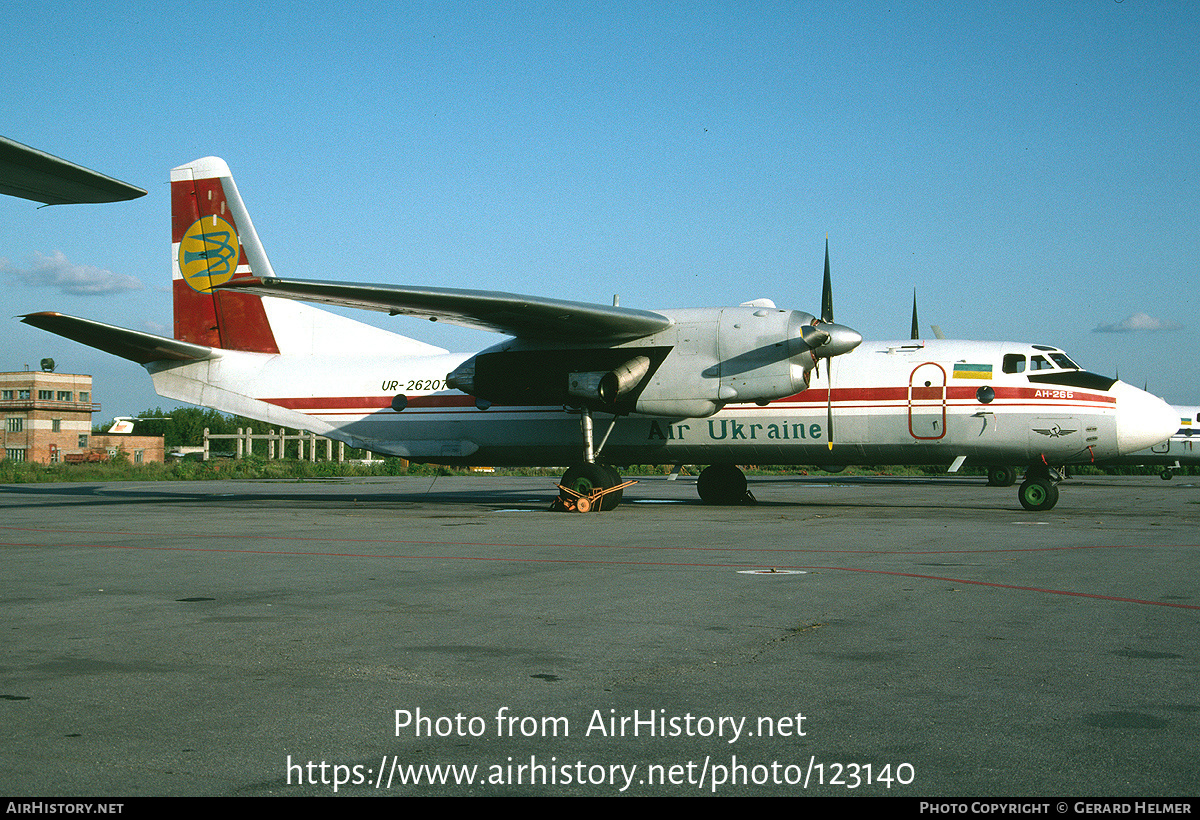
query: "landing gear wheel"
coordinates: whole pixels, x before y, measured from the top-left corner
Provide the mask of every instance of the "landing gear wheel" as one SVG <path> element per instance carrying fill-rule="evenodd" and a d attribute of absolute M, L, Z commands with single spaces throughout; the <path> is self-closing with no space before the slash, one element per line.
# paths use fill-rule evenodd
<path fill-rule="evenodd" d="M 1173 478 L 1173 472 L 1170 468 L 1166 468 L 1161 472 L 1160 476 L 1163 480 L 1168 481 Z"/>
<path fill-rule="evenodd" d="M 697 481 L 697 490 L 703 503 L 713 505 L 729 505 L 747 503 L 753 503 L 753 496 L 749 493 L 745 476 L 740 469 L 732 465 L 712 465 L 701 471 Z"/>
<path fill-rule="evenodd" d="M 616 508 L 621 502 L 623 498 L 623 488 L 612 492 L 608 493 L 603 497 L 600 509 L 604 511 Z M 606 486 L 611 487 L 615 487 L 623 483 L 621 475 L 618 469 L 610 465 L 599 465 L 609 474 L 609 482 Z"/>
<path fill-rule="evenodd" d="M 1015 468 L 1010 466 L 1000 466 L 998 467 L 989 467 L 988 472 L 989 486 L 994 486 L 1005 487 L 1012 486 L 1016 483 L 1017 472 Z"/>
<path fill-rule="evenodd" d="M 1058 487 L 1048 479 L 1036 478 L 1026 479 L 1019 489 L 1018 495 L 1020 502 L 1025 509 L 1031 511 L 1043 511 L 1051 509 L 1056 505 L 1059 495 Z"/>
<path fill-rule="evenodd" d="M 596 489 L 607 489 L 621 483 L 619 476 L 613 468 L 595 463 L 579 463 L 567 469 L 559 483 L 582 496 L 586 496 Z M 606 511 L 614 509 L 619 506 L 624 490 L 607 493 L 600 498 L 598 504 L 598 511 Z M 560 503 L 570 501 L 577 507 L 582 499 L 570 497 L 560 493 Z"/>

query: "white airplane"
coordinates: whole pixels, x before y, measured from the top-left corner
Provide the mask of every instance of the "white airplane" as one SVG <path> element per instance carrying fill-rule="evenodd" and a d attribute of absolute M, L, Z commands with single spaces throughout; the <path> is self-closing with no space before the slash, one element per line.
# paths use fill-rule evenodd
<path fill-rule="evenodd" d="M 1166 403 L 1128 385 L 1081 371 L 1057 349 L 1019 344 L 943 342 L 873 342 L 862 345 L 859 333 L 834 323 L 827 262 L 821 319 L 759 300 L 734 307 L 646 311 L 493 292 L 276 278 L 226 163 L 210 156 L 172 170 L 174 340 L 56 313 L 27 314 L 22 321 L 143 364 L 161 396 L 314 432 L 372 451 L 434 463 L 492 465 L 573 464 L 563 476 L 564 502 L 581 493 L 609 509 L 620 502 L 620 474 L 610 465 L 708 463 L 696 482 L 703 501 L 735 504 L 749 499 L 745 476 L 734 464 L 920 463 L 959 466 L 964 462 L 1037 464 L 1019 494 L 1024 506 L 1047 510 L 1057 501 L 1056 474 L 1047 466 L 1134 452 L 1168 438 L 1177 421 Z M 498 331 L 512 337 L 481 352 L 456 354 L 292 300 L 356 307 Z M 593 432 L 594 413 L 610 419 L 598 443 Z"/>

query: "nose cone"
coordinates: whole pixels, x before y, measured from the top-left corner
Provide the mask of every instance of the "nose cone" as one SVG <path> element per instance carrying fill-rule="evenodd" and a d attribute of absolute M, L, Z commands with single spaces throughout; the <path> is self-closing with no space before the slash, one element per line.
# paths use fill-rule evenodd
<path fill-rule="evenodd" d="M 1149 448 L 1170 438 L 1179 429 L 1179 416 L 1173 408 L 1160 398 L 1121 382 L 1117 382 L 1111 390 L 1117 395 L 1117 433 L 1119 454 L 1125 455 Z"/>
<path fill-rule="evenodd" d="M 828 333 L 830 338 L 828 342 L 820 347 L 816 352 L 817 357 L 827 358 L 847 353 L 857 347 L 862 341 L 862 336 L 856 331 L 848 327 L 839 324 L 822 322 L 817 326 Z"/>

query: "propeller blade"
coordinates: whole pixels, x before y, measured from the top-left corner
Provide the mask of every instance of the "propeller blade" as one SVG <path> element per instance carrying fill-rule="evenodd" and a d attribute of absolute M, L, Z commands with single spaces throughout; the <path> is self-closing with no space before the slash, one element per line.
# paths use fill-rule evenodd
<path fill-rule="evenodd" d="M 911 327 L 911 340 L 919 340 L 920 336 L 917 311 L 916 291 L 914 287 L 913 303 Z"/>
<path fill-rule="evenodd" d="M 827 399 L 827 414 L 828 448 L 830 452 L 833 448 L 834 434 L 834 425 L 832 407 L 832 393 L 833 387 L 832 368 L 833 360 L 831 357 L 827 364 L 826 374 L 828 382 Z"/>
<path fill-rule="evenodd" d="M 823 287 L 821 321 L 831 323 L 834 321 L 833 312 L 832 289 L 830 272 L 829 251 L 828 236 L 826 242 Z"/>

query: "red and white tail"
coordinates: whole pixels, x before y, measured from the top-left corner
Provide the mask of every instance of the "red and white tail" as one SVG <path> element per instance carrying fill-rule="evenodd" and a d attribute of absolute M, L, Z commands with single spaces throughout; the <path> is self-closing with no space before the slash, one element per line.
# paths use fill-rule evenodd
<path fill-rule="evenodd" d="M 209 156 L 171 170 L 174 338 L 215 348 L 263 353 L 327 354 L 347 350 L 359 352 L 384 346 L 392 352 L 409 355 L 428 355 L 446 352 L 439 348 L 298 302 L 212 288 L 238 277 L 275 277 L 274 273 L 225 160 Z"/>
<path fill-rule="evenodd" d="M 260 298 L 246 294 L 212 290 L 214 286 L 240 276 L 274 276 L 226 162 L 212 156 L 172 169 L 171 176 L 174 330 L 175 339 L 218 348 L 268 353 L 280 352 Z"/>

